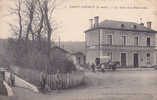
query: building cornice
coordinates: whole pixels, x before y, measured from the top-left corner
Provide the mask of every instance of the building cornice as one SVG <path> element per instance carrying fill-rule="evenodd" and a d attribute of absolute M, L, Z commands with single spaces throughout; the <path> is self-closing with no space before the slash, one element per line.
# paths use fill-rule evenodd
<path fill-rule="evenodd" d="M 142 30 L 134 29 L 130 29 L 118 28 L 114 28 L 100 27 L 94 27 L 96 28 L 92 28 L 85 31 L 85 33 L 88 32 L 95 30 L 100 29 L 112 30 L 125 31 L 139 32 L 143 32 L 152 33 L 157 33 L 157 31 L 153 30 Z"/>

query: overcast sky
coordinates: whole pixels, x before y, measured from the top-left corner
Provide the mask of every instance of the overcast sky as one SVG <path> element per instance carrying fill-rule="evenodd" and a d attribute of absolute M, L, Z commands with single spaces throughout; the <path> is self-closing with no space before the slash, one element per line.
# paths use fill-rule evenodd
<path fill-rule="evenodd" d="M 88 19 L 92 18 L 95 16 L 99 16 L 100 20 L 101 21 L 106 19 L 113 20 L 128 21 L 137 22 L 139 23 L 141 17 L 143 22 L 150 21 L 152 21 L 152 27 L 157 30 L 157 1 L 155 0 L 68 0 L 64 1 L 61 5 L 59 5 L 55 11 L 53 18 L 54 18 L 59 28 L 58 29 L 56 33 L 59 34 L 54 36 L 56 40 L 60 33 L 61 39 L 61 40 L 66 41 L 84 41 L 84 31 L 88 29 L 89 27 L 89 21 Z M 0 0 L 0 38 L 7 38 L 11 36 L 11 33 L 9 29 L 8 23 L 12 22 L 13 20 L 12 16 L 8 15 L 8 10 L 12 5 L 11 1 L 15 1 L 13 0 Z"/>

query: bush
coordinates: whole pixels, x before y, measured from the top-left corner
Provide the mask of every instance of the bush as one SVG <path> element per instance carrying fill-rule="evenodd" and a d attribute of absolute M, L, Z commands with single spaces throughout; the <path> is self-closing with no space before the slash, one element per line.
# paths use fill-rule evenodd
<path fill-rule="evenodd" d="M 74 70 L 76 70 L 74 65 L 73 62 L 68 59 L 69 56 L 66 56 L 66 53 L 58 50 L 52 50 L 51 48 L 50 56 L 47 55 L 47 51 L 45 45 L 40 49 L 38 48 L 38 44 L 35 42 L 30 41 L 26 44 L 22 39 L 21 42 L 16 41 L 18 40 L 13 39 L 9 39 L 8 42 L 8 46 L 7 51 L 8 49 L 8 54 L 10 54 L 11 58 L 13 58 L 11 62 L 16 65 L 26 68 L 34 69 L 36 70 L 43 71 L 47 71 L 49 73 L 55 73 L 59 70 L 61 72 L 65 73 L 70 72 Z"/>

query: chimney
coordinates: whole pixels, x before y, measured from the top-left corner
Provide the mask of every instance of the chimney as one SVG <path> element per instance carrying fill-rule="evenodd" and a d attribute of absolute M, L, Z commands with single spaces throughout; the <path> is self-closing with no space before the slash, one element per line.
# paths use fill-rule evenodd
<path fill-rule="evenodd" d="M 90 28 L 93 28 L 93 19 L 89 19 Z"/>
<path fill-rule="evenodd" d="M 142 20 L 144 19 L 140 18 L 140 25 L 144 26 L 144 24 Z"/>
<path fill-rule="evenodd" d="M 94 19 L 94 27 L 98 27 L 99 25 L 99 16 L 95 16 Z"/>
<path fill-rule="evenodd" d="M 153 22 L 149 21 L 147 23 L 147 28 L 150 29 L 151 29 L 151 25 L 152 23 Z"/>
<path fill-rule="evenodd" d="M 144 23 L 140 23 L 140 25 L 144 26 Z"/>

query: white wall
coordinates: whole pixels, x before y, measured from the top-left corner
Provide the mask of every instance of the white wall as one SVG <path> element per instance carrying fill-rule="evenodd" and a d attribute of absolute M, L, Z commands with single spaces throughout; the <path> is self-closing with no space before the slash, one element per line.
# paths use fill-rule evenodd
<path fill-rule="evenodd" d="M 86 32 L 85 34 L 85 38 L 87 46 L 92 46 L 99 45 L 99 30 L 92 30 L 94 31 Z"/>

